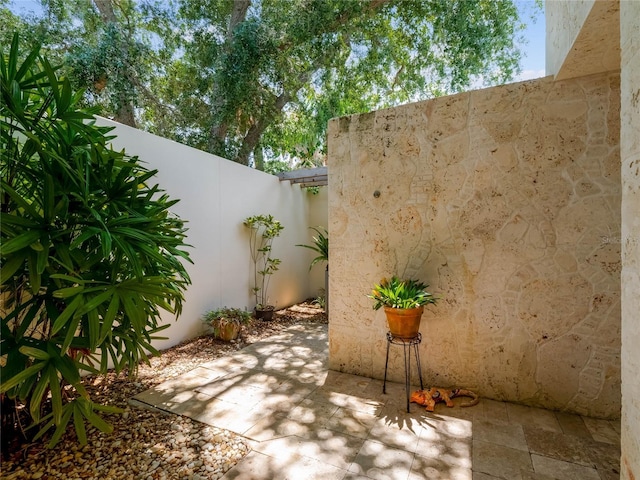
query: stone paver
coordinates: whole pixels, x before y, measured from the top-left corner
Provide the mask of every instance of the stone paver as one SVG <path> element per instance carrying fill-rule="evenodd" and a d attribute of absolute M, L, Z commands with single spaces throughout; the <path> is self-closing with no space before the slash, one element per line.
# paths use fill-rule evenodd
<path fill-rule="evenodd" d="M 524 451 L 528 451 L 528 446 L 525 437 L 522 425 L 505 423 L 496 421 L 486 420 L 477 420 L 473 422 L 473 434 L 475 439 L 508 447 Z"/>
<path fill-rule="evenodd" d="M 613 480 L 619 478 L 619 424 L 614 421 L 594 419 L 486 399 L 471 408 L 448 408 L 440 403 L 433 414 L 414 404 L 407 414 L 404 384 L 390 382 L 382 395 L 382 381 L 328 370 L 327 326 L 297 325 L 282 333 L 246 348 L 228 357 L 217 359 L 133 397 L 135 401 L 232 431 L 247 437 L 253 450 L 222 479 L 280 480 L 284 479 L 361 480 L 367 479 L 442 480 Z"/>
<path fill-rule="evenodd" d="M 531 455 L 533 464 L 535 471 L 550 476 L 567 480 L 600 480 L 600 476 L 596 469 L 577 464 L 554 459 L 538 455 Z"/>
<path fill-rule="evenodd" d="M 506 479 L 518 479 L 522 470 L 528 471 L 533 471 L 530 453 L 496 444 L 480 441 L 473 441 L 473 449 L 472 466 L 473 470 Z"/>

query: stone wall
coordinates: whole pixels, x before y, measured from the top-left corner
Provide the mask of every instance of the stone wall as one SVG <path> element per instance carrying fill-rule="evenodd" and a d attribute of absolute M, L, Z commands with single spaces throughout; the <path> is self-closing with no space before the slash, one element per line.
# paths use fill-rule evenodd
<path fill-rule="evenodd" d="M 590 12 L 597 0 L 545 1 L 546 52 L 545 59 L 547 75 L 556 75 L 561 68 Z"/>
<path fill-rule="evenodd" d="M 616 0 L 574 0 L 570 1 L 547 1 L 545 5 L 546 27 L 546 67 L 547 75 L 554 75 L 556 80 L 565 79 L 618 70 L 620 66 L 620 48 L 618 32 L 620 28 L 620 2 Z"/>
<path fill-rule="evenodd" d="M 461 94 L 331 121 L 328 132 L 330 261 L 330 368 L 382 379 L 384 371 L 386 326 L 383 312 L 374 312 L 366 295 L 374 283 L 393 274 L 426 280 L 443 300 L 424 314 L 421 330 L 424 337 L 420 347 L 424 377 L 427 385 L 455 385 L 476 390 L 481 396 L 610 418 L 620 414 L 620 230 L 619 75 L 604 74 L 558 82 L 547 78 Z M 399 347 L 392 350 L 389 377 L 398 381 L 405 375 Z"/>
<path fill-rule="evenodd" d="M 622 436 L 622 478 L 626 480 L 640 479 L 640 382 L 637 375 L 640 370 L 640 180 L 640 85 L 638 81 L 640 77 L 640 2 L 621 2 L 621 45 L 622 49 L 621 82 L 621 138 L 622 192 L 622 257 L 623 261 L 622 278 Z"/>

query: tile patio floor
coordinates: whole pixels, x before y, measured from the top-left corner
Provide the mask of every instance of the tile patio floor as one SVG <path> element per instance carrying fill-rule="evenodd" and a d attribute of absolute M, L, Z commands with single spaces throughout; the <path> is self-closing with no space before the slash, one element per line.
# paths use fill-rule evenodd
<path fill-rule="evenodd" d="M 252 345 L 228 357 L 216 359 L 136 396 L 137 401 L 243 435 L 249 440 L 253 450 L 222 479 L 281 480 L 379 479 L 524 480 L 611 480 L 619 478 L 619 422 L 594 419 L 484 399 L 476 406 L 468 408 L 437 406 L 434 414 L 413 403 L 407 415 L 404 385 L 387 382 L 387 394 L 382 394 L 382 381 L 328 370 L 327 326 L 311 324 L 293 326 L 283 333 Z"/>

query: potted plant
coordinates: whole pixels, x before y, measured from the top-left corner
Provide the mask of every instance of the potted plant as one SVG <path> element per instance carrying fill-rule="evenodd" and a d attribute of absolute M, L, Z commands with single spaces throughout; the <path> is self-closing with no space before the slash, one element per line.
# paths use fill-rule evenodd
<path fill-rule="evenodd" d="M 324 304 L 325 313 L 328 313 L 327 301 L 328 295 L 328 247 L 329 249 L 328 232 L 324 227 L 309 227 L 317 233 L 317 236 L 313 236 L 313 245 L 300 244 L 296 245 L 302 247 L 310 249 L 320 254 L 312 260 L 309 269 L 311 269 L 316 264 L 323 261 L 327 263 L 325 270 L 325 287 L 324 291 L 325 295 Z"/>
<path fill-rule="evenodd" d="M 256 304 L 255 308 L 256 318 L 260 318 L 264 320 L 270 320 L 275 309 L 274 305 L 269 304 L 268 289 L 271 275 L 278 270 L 281 260 L 272 256 L 272 244 L 274 239 L 279 236 L 284 227 L 280 222 L 271 215 L 257 215 L 246 218 L 243 223 L 246 227 L 250 229 L 250 251 L 253 264 L 254 280 L 254 285 L 251 289 L 254 295 Z"/>
<path fill-rule="evenodd" d="M 214 337 L 226 341 L 235 340 L 238 336 L 242 325 L 251 321 L 251 313 L 241 309 L 235 308 L 230 308 L 224 307 L 206 312 L 203 317 L 203 321 L 212 328 Z"/>
<path fill-rule="evenodd" d="M 389 330 L 393 336 L 404 339 L 413 338 L 418 334 L 420 322 L 424 309 L 424 305 L 437 303 L 438 298 L 426 291 L 428 285 L 413 279 L 403 279 L 393 276 L 390 280 L 384 279 L 379 284 L 375 285 L 373 291 L 368 297 L 374 300 L 373 310 L 377 310 L 383 307 L 386 315 Z"/>

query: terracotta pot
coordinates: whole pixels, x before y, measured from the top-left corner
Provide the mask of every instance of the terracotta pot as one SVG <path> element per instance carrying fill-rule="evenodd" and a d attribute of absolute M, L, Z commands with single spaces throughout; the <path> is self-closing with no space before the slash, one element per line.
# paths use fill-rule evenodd
<path fill-rule="evenodd" d="M 424 310 L 424 306 L 408 309 L 391 308 L 385 306 L 384 310 L 386 314 L 388 326 L 389 330 L 393 336 L 400 338 L 407 339 L 417 336 L 419 329 L 421 319 Z"/>
<path fill-rule="evenodd" d="M 230 322 L 221 326 L 219 325 L 214 326 L 214 335 L 215 337 L 225 341 L 229 341 L 234 340 L 238 337 L 240 329 L 240 325 L 236 323 Z"/>

